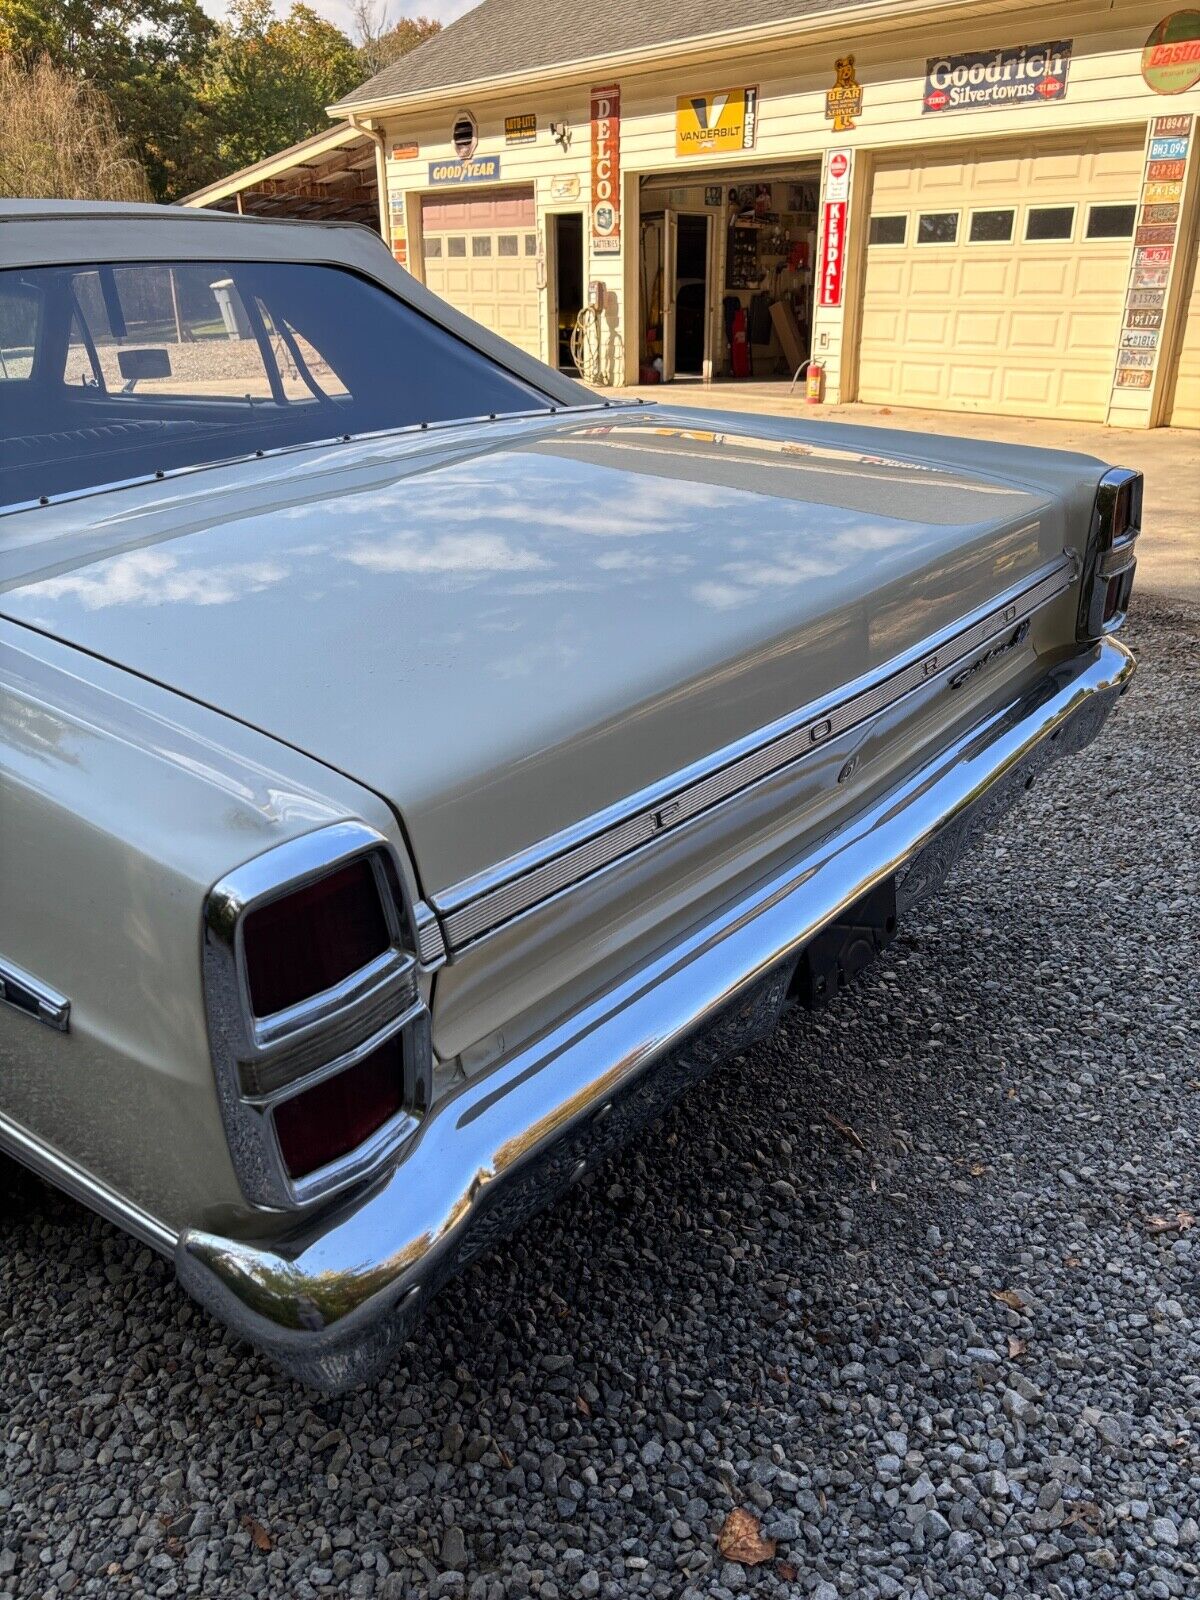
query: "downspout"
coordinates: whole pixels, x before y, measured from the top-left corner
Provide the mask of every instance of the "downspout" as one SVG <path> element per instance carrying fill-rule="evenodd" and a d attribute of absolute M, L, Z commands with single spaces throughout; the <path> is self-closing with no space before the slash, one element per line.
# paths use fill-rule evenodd
<path fill-rule="evenodd" d="M 374 144 L 380 233 L 385 243 L 391 249 L 391 239 L 385 143 L 383 132 L 369 122 L 365 123 L 353 113 L 349 113 L 348 119 L 350 126 L 371 139 Z"/>

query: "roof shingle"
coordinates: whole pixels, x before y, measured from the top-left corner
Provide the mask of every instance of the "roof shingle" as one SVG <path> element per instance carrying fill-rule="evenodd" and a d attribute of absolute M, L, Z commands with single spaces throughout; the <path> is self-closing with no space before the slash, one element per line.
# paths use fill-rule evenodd
<path fill-rule="evenodd" d="M 347 108 L 392 97 L 474 83 L 478 81 L 640 49 L 841 9 L 854 0 L 736 0 L 687 0 L 681 4 L 648 4 L 646 0 L 607 0 L 602 8 L 603 26 L 598 30 L 596 8 L 592 0 L 482 0 L 481 4 L 343 98 L 337 106 Z"/>

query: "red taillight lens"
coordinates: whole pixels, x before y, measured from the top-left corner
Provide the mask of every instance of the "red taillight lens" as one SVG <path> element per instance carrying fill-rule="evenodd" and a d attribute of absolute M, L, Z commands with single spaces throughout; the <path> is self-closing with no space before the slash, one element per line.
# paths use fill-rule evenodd
<path fill-rule="evenodd" d="M 385 951 L 391 941 L 372 865 L 362 857 L 303 888 L 250 913 L 245 918 L 243 933 L 246 969 L 253 1012 L 260 1017 L 268 1016 L 328 989 Z"/>
<path fill-rule="evenodd" d="M 274 1116 L 278 1140 L 287 1170 L 293 1179 L 302 1178 L 352 1150 L 401 1110 L 403 1095 L 403 1061 L 401 1040 L 397 1035 L 355 1065 L 277 1105 Z"/>

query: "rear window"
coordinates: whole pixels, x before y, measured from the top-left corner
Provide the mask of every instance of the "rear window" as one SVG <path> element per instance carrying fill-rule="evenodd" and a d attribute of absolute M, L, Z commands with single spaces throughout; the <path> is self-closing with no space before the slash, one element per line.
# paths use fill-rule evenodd
<path fill-rule="evenodd" d="M 172 262 L 0 270 L 0 503 L 8 505 L 324 439 L 477 416 L 549 409 L 546 396 L 380 287 L 340 268 L 290 263 Z"/>

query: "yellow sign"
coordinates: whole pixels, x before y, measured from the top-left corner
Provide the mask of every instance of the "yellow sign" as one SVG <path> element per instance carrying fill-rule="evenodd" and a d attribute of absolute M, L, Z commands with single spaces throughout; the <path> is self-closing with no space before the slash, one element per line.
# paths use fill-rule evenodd
<path fill-rule="evenodd" d="M 678 97 L 676 103 L 676 156 L 747 151 L 754 148 L 756 139 L 758 87 L 745 87 Z"/>
<path fill-rule="evenodd" d="M 835 61 L 835 83 L 826 93 L 825 117 L 833 122 L 833 132 L 843 132 L 855 128 L 854 118 L 862 115 L 863 89 L 857 82 L 854 55 L 847 55 Z"/>

